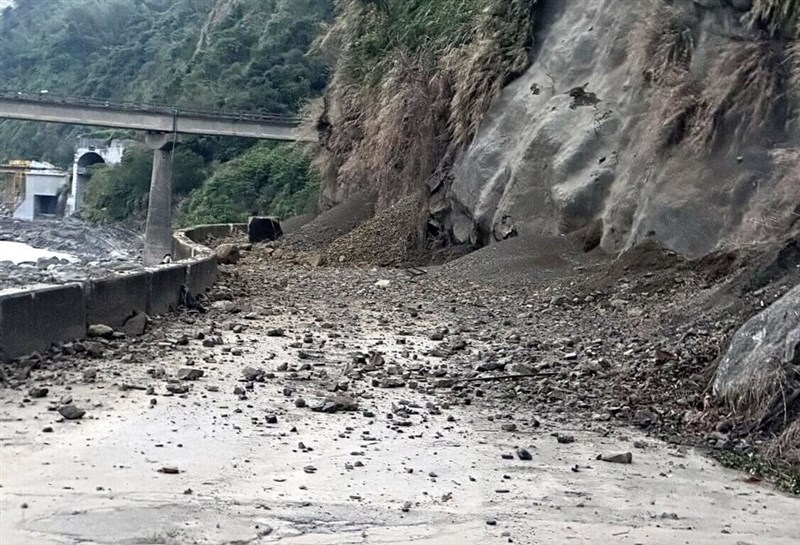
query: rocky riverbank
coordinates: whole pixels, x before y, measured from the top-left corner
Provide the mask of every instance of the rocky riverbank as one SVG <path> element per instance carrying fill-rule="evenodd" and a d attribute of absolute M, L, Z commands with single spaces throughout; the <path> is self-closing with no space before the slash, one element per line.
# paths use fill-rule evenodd
<path fill-rule="evenodd" d="M 37 249 L 57 254 L 21 262 L 13 256 L 0 256 L 0 289 L 18 288 L 36 284 L 62 284 L 107 276 L 111 274 L 141 269 L 142 237 L 136 232 L 118 227 L 92 225 L 76 219 L 68 218 L 56 221 L 46 221 L 28 222 L 0 217 L 0 241 L 19 243 Z"/>

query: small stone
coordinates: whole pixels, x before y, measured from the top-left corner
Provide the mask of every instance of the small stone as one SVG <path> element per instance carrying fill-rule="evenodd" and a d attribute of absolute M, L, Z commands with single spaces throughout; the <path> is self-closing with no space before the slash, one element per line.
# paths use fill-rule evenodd
<path fill-rule="evenodd" d="M 339 394 L 341 395 L 330 396 L 326 398 L 322 404 L 311 409 L 317 412 L 329 413 L 358 411 L 358 403 L 356 399 L 346 394 Z"/>
<path fill-rule="evenodd" d="M 307 404 L 305 400 L 301 398 L 300 398 L 295 401 L 295 406 L 298 408 L 304 408 L 308 405 Z"/>
<path fill-rule="evenodd" d="M 241 255 L 239 246 L 235 244 L 226 244 L 218 245 L 215 251 L 218 263 L 229 265 L 235 265 L 239 260 Z"/>
<path fill-rule="evenodd" d="M 274 329 L 270 329 L 265 333 L 269 337 L 283 337 L 285 334 L 285 330 L 282 328 L 272 328 Z"/>
<path fill-rule="evenodd" d="M 267 424 L 276 424 L 278 423 L 278 419 L 276 415 L 267 415 L 265 418 Z"/>
<path fill-rule="evenodd" d="M 527 450 L 523 448 L 518 448 L 516 452 L 517 455 L 519 459 L 525 461 L 529 461 L 533 459 L 531 453 Z"/>
<path fill-rule="evenodd" d="M 187 393 L 189 390 L 189 386 L 187 385 L 175 383 L 167 383 L 166 388 L 168 392 L 178 395 Z"/>
<path fill-rule="evenodd" d="M 51 433 L 55 430 L 50 426 L 47 426 L 42 429 L 43 434 L 44 433 Z"/>
<path fill-rule="evenodd" d="M 433 383 L 434 388 L 441 388 L 443 389 L 448 388 L 452 388 L 455 384 L 455 380 L 452 378 L 438 378 Z"/>
<path fill-rule="evenodd" d="M 257 527 L 259 529 L 258 533 L 258 537 L 264 537 L 268 536 L 273 533 L 274 529 L 271 526 L 265 525 L 261 528 Z"/>
<path fill-rule="evenodd" d="M 381 388 L 389 389 L 398 388 L 405 386 L 405 382 L 399 377 L 387 377 L 382 379 L 379 384 Z"/>
<path fill-rule="evenodd" d="M 122 327 L 122 331 L 129 337 L 134 337 L 143 335 L 145 333 L 148 323 L 148 318 L 146 314 L 139 312 L 127 320 Z"/>
<path fill-rule="evenodd" d="M 114 332 L 113 328 L 110 327 L 104 324 L 93 324 L 88 327 L 87 331 L 87 335 L 90 337 L 95 338 L 99 337 L 104 338 L 111 338 Z"/>
<path fill-rule="evenodd" d="M 506 368 L 506 363 L 494 362 L 486 362 L 478 365 L 475 369 L 479 372 L 483 372 L 502 371 Z"/>
<path fill-rule="evenodd" d="M 597 460 L 599 460 L 610 463 L 623 464 L 632 464 L 632 453 L 628 452 L 626 453 L 604 454 L 598 455 Z"/>
<path fill-rule="evenodd" d="M 190 368 L 181 368 L 177 373 L 177 377 L 179 380 L 190 381 L 198 380 L 200 378 L 204 376 L 204 371 L 200 369 Z"/>
<path fill-rule="evenodd" d="M 556 435 L 557 441 L 560 444 L 567 444 L 574 443 L 575 439 L 573 435 L 560 433 Z"/>
<path fill-rule="evenodd" d="M 495 526 L 497 525 L 497 521 L 492 519 L 488 520 L 487 519 L 486 524 L 489 526 Z"/>
<path fill-rule="evenodd" d="M 506 423 L 501 425 L 501 427 L 502 431 L 507 432 L 513 432 L 517 431 L 517 427 L 516 424 L 512 423 Z"/>
<path fill-rule="evenodd" d="M 29 390 L 29 396 L 32 398 L 43 398 L 47 396 L 49 392 L 48 388 L 38 387 L 34 387 Z"/>
<path fill-rule="evenodd" d="M 68 420 L 77 420 L 82 418 L 86 413 L 86 411 L 75 406 L 70 404 L 66 405 L 62 405 L 58 410 L 59 414 L 64 418 Z"/>
<path fill-rule="evenodd" d="M 180 472 L 180 470 L 176 467 L 172 467 L 166 466 L 168 467 L 163 467 L 157 470 L 159 473 L 172 475 L 181 473 Z"/>
<path fill-rule="evenodd" d="M 303 467 L 304 472 L 308 474 L 312 474 L 316 473 L 317 469 L 316 467 L 310 465 Z"/>
<path fill-rule="evenodd" d="M 258 369 L 251 367 L 245 367 L 242 371 L 245 380 L 249 382 L 261 382 L 265 381 L 266 374 L 263 369 Z"/>

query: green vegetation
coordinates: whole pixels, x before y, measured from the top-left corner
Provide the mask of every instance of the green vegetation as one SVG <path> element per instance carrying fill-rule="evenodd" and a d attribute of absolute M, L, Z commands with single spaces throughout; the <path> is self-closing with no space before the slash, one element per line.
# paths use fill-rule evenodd
<path fill-rule="evenodd" d="M 800 469 L 769 459 L 755 452 L 741 453 L 730 451 L 724 451 L 720 453 L 715 453 L 715 457 L 725 466 L 748 473 L 757 479 L 767 481 L 795 495 L 800 495 Z"/>
<path fill-rule="evenodd" d="M 152 150 L 142 146 L 128 150 L 119 166 L 99 165 L 95 168 L 85 196 L 86 214 L 89 219 L 100 221 L 123 221 L 144 216 L 146 211 L 153 157 Z M 176 197 L 181 198 L 201 186 L 207 175 L 207 168 L 203 158 L 188 148 L 177 148 L 172 158 L 173 174 L 173 191 Z"/>
<path fill-rule="evenodd" d="M 469 41 L 475 34 L 477 17 L 492 4 L 491 0 L 419 0 L 415 1 L 393 0 L 361 0 L 358 7 L 364 11 L 360 14 L 361 29 L 354 37 L 348 51 L 353 78 L 370 77 L 371 82 L 376 83 L 385 70 L 389 68 L 389 61 L 398 49 L 407 54 L 415 54 L 424 51 L 440 55 L 446 50 L 458 47 Z M 372 72 L 379 67 L 378 73 Z"/>
<path fill-rule="evenodd" d="M 241 222 L 249 215 L 269 213 L 283 218 L 313 211 L 316 204 L 318 181 L 307 159 L 299 148 L 289 145 L 279 145 L 264 143 L 253 148 L 243 155 L 219 167 L 214 174 L 188 201 L 180 221 L 183 225 L 200 224 L 214 222 Z"/>
<path fill-rule="evenodd" d="M 333 0 L 46 0 L 17 0 L 15 9 L 3 10 L 0 20 L 0 88 L 33 92 L 46 89 L 50 94 L 175 105 L 184 107 L 229 111 L 299 112 L 307 99 L 322 94 L 329 73 L 320 56 L 308 53 L 322 23 L 333 16 Z M 120 220 L 142 213 L 149 181 L 144 152 L 134 150 L 119 168 L 101 168 L 91 186 L 89 215 L 97 219 Z M 87 132 L 86 128 L 0 121 L 0 160 L 16 158 L 47 160 L 66 168 L 71 162 L 76 135 Z M 194 137 L 180 146 L 203 158 L 203 165 L 193 169 L 194 175 L 209 174 L 254 145 L 253 141 Z M 313 180 L 298 180 L 292 187 L 314 187 Z M 174 158 L 177 162 L 191 156 L 180 151 Z M 176 182 L 176 197 L 182 197 L 185 190 Z M 276 199 L 275 206 L 294 207 L 281 204 L 287 197 Z M 246 203 L 242 205 L 258 207 L 265 203 Z M 198 186 L 194 177 L 189 185 Z M 275 190 L 276 195 L 289 184 Z"/>

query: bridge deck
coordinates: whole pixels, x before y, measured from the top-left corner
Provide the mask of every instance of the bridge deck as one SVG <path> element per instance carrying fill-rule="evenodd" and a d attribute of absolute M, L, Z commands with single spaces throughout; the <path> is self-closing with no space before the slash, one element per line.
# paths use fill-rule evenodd
<path fill-rule="evenodd" d="M 56 97 L 51 95 L 33 95 L 0 91 L 0 118 L 115 128 L 156 132 L 218 136 L 230 136 L 274 140 L 297 141 L 316 141 L 313 136 L 303 135 L 299 129 L 299 118 L 294 116 L 263 114 L 215 112 L 172 108 L 145 104 L 121 103 L 91 99 L 80 99 Z"/>

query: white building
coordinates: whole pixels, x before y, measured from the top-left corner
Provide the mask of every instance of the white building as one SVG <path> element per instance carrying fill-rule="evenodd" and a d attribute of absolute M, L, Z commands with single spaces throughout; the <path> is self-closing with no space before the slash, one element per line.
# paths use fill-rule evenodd
<path fill-rule="evenodd" d="M 63 215 L 63 205 L 69 185 L 69 176 L 67 172 L 60 169 L 49 163 L 33 161 L 12 161 L 5 165 L 0 165 L 0 185 L 2 185 L 2 209 L 15 218 L 32 221 L 33 220 L 57 217 Z"/>
<path fill-rule="evenodd" d="M 81 137 L 75 152 L 73 166 L 71 191 L 67 201 L 66 215 L 71 215 L 82 207 L 86 186 L 91 176 L 91 167 L 101 163 L 115 165 L 121 162 L 125 149 L 129 146 L 130 142 L 122 140 L 106 140 Z"/>

